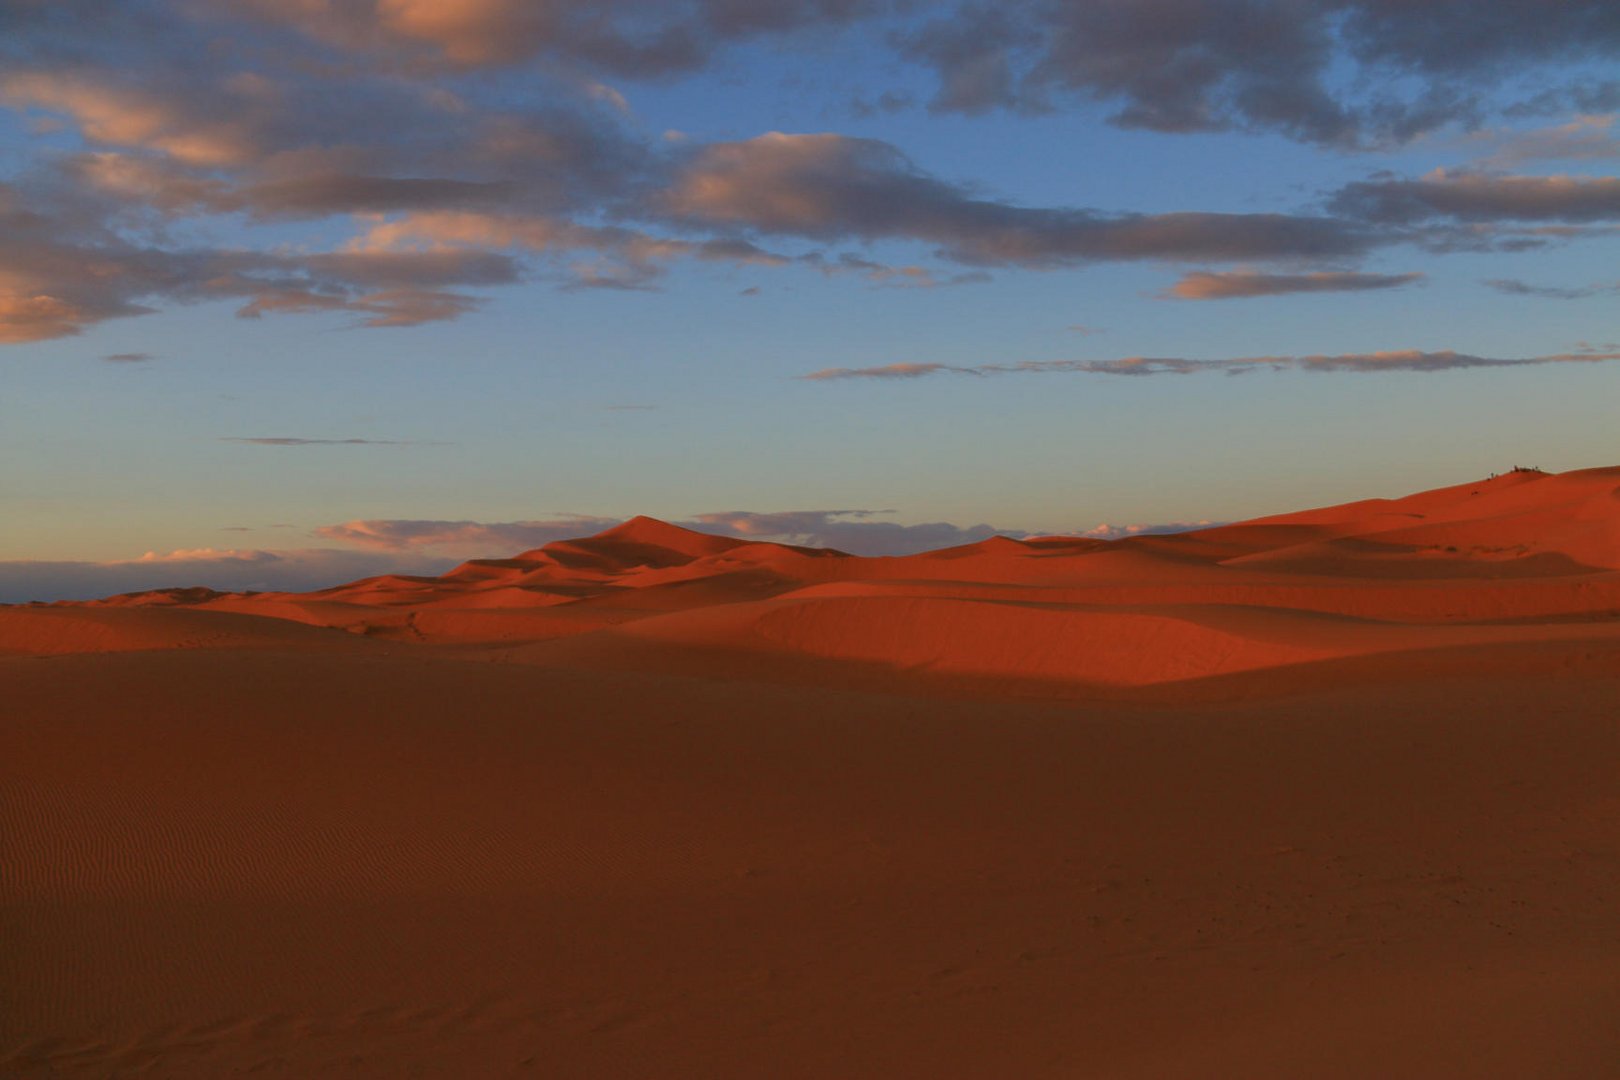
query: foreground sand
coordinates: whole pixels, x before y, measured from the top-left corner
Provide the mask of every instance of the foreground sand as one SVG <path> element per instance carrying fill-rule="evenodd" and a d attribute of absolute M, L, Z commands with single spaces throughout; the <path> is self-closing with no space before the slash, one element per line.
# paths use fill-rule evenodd
<path fill-rule="evenodd" d="M 1620 1056 L 1620 469 L 1558 475 L 1518 474 L 1442 492 L 1124 544 L 1000 541 L 903 560 L 865 560 L 701 536 L 649 521 L 431 580 L 383 579 L 311 596 L 152 595 L 88 605 L 0 609 L 0 995 L 0 1076 L 1606 1077 Z"/>

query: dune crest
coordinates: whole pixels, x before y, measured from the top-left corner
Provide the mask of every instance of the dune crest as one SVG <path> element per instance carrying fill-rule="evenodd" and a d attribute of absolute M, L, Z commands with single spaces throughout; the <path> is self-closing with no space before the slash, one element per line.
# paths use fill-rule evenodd
<path fill-rule="evenodd" d="M 193 623 L 215 613 L 262 620 L 264 641 L 276 641 L 276 622 L 330 628 L 385 642 L 493 649 L 529 663 L 612 663 L 616 649 L 638 664 L 650 643 L 718 655 L 851 663 L 913 675 L 967 675 L 1075 688 L 1146 687 L 1377 654 L 1417 654 L 1466 647 L 1615 639 L 1620 601 L 1620 466 L 1554 474 L 1525 470 L 1397 498 L 1365 500 L 1175 534 L 1104 540 L 1074 537 L 996 538 L 909 556 L 879 558 L 703 533 L 641 515 L 589 537 L 560 541 L 506 558 L 472 560 L 437 578 L 383 576 L 306 594 L 230 594 L 178 589 L 45 609 L 11 609 L 0 627 L 0 650 L 38 653 L 172 647 L 168 630 L 112 630 L 98 609 L 183 611 Z M 216 640 L 250 645 L 237 623 Z M 586 638 L 568 652 L 558 642 Z"/>

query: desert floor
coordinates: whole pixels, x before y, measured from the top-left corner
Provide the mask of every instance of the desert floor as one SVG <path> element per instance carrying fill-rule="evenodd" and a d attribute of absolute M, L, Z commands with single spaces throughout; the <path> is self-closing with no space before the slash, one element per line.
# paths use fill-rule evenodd
<path fill-rule="evenodd" d="M 698 535 L 650 521 L 431 579 L 380 579 L 308 595 L 149 594 L 89 604 L 0 608 L 0 1074 L 9 1076 L 710 1077 L 1609 1077 L 1620 1064 L 1620 469 L 1510 476 L 1412 496 L 1125 543 L 1002 540 L 905 559 L 865 559 Z"/>

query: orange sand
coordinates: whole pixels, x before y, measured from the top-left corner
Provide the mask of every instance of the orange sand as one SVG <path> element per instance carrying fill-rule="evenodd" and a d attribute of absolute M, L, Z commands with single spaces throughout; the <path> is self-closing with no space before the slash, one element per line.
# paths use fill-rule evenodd
<path fill-rule="evenodd" d="M 1002 539 L 918 556 L 873 559 L 702 535 L 648 520 L 430 579 L 384 577 L 307 595 L 169 591 L 84 604 L 0 608 L 0 1075 L 483 1077 L 1592 1077 L 1614 1075 L 1620 1045 L 1620 468 L 1531 474 L 1182 534 L 1115 541 Z"/>

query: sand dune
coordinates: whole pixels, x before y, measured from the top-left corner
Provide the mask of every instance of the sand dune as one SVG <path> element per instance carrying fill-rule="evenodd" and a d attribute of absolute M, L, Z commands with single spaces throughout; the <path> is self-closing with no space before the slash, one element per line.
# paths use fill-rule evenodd
<path fill-rule="evenodd" d="M 1397 499 L 1364 501 L 1170 536 L 989 541 L 910 557 L 873 558 L 696 533 L 649 519 L 429 578 L 385 576 L 305 595 L 169 590 L 90 603 L 0 607 L 0 1076 L 1267 1077 L 1598 1077 L 1620 1060 L 1620 934 L 1612 910 L 1620 888 L 1620 468 L 1554 475 L 1522 472 Z"/>
<path fill-rule="evenodd" d="M 1545 639 L 1529 622 L 1591 625 L 1557 635 L 1607 640 L 1620 601 L 1620 467 L 1553 475 L 1524 471 L 1401 498 L 1369 500 L 1180 534 L 1108 541 L 1054 537 L 1024 541 L 1003 537 L 903 558 L 859 558 L 832 551 L 711 536 L 640 516 L 595 536 L 553 543 L 509 558 L 473 560 L 438 578 L 382 576 L 306 595 L 167 590 L 88 605 L 12 609 L 7 649 L 73 652 L 71 620 L 83 618 L 83 649 L 170 647 L 169 629 L 135 629 L 141 615 L 110 628 L 106 607 L 183 609 L 187 627 L 224 612 L 333 628 L 391 640 L 467 646 L 548 642 L 583 634 L 608 634 L 597 652 L 629 639 L 867 663 L 916 672 L 967 673 L 1110 685 L 1152 685 L 1366 654 Z M 1459 631 L 1469 623 L 1517 624 L 1520 630 Z M 215 640 L 230 641 L 248 624 L 222 622 Z M 26 630 L 30 618 L 45 619 L 36 635 Z"/>

